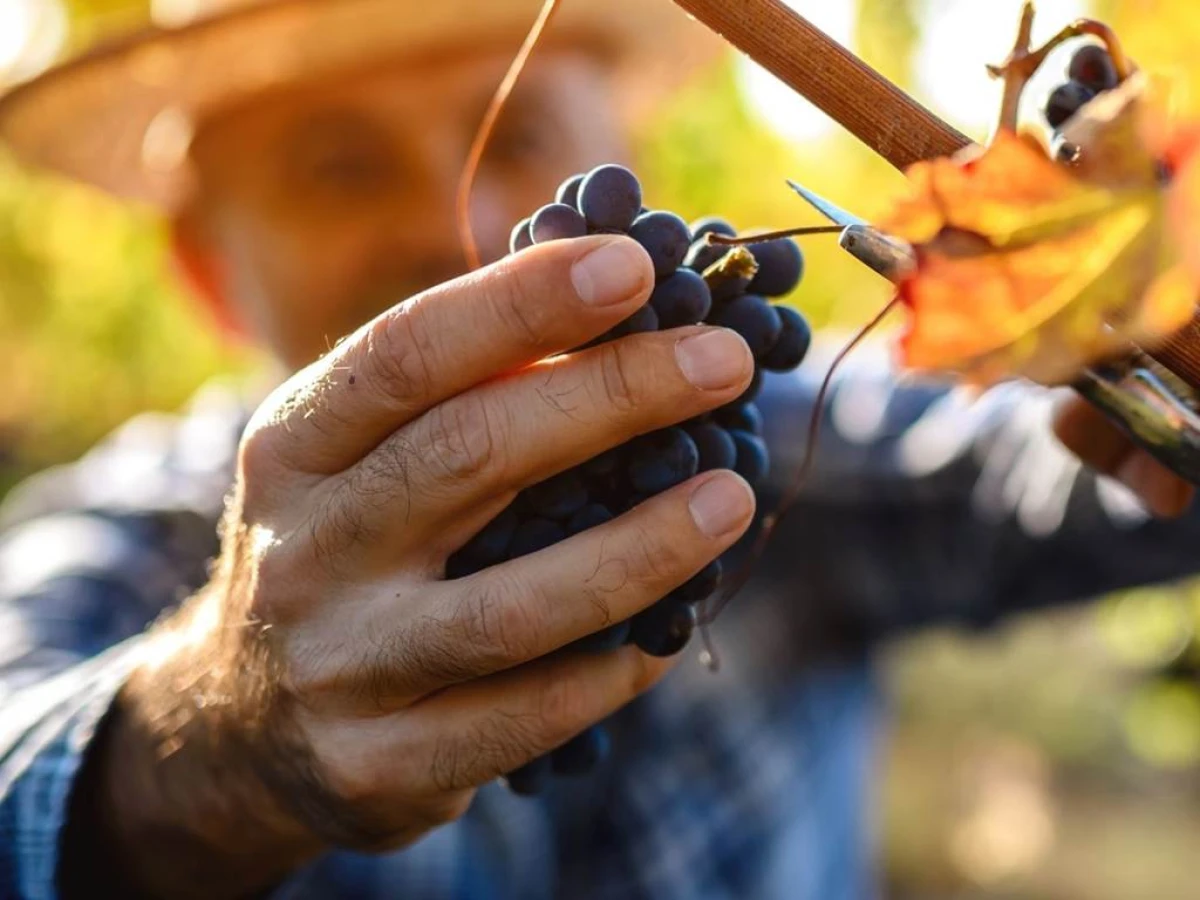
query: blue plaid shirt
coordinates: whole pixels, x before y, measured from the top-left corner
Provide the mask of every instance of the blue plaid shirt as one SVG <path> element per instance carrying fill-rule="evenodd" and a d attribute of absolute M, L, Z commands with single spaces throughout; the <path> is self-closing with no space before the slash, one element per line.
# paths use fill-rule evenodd
<path fill-rule="evenodd" d="M 869 652 L 879 639 L 930 624 L 986 625 L 1014 611 L 1084 599 L 1127 585 L 1173 578 L 1199 568 L 1200 513 L 1172 525 L 1150 521 L 1120 486 L 1091 476 L 1055 442 L 1048 429 L 1050 392 L 1023 386 L 1002 386 L 974 402 L 938 388 L 896 386 L 883 353 L 864 348 L 843 371 L 828 402 L 818 472 L 745 591 L 715 627 L 725 667 L 714 677 L 693 660 L 613 719 L 614 757 L 595 775 L 531 801 L 488 785 L 465 817 L 401 851 L 381 856 L 333 852 L 293 875 L 273 896 L 285 900 L 337 897 L 374 898 L 765 898 L 857 900 L 874 896 L 870 779 L 880 708 Z M 143 415 L 129 422 L 77 463 L 44 472 L 13 492 L 5 505 L 0 540 L 0 898 L 55 898 L 59 843 L 75 773 L 88 752 L 90 737 L 134 661 L 143 628 L 205 582 L 206 563 L 218 550 L 215 528 L 249 406 L 233 385 L 217 383 L 202 391 L 181 416 Z M 762 399 L 776 480 L 761 505 L 768 508 L 797 463 L 823 362 L 819 352 L 799 373 L 769 380 Z"/>

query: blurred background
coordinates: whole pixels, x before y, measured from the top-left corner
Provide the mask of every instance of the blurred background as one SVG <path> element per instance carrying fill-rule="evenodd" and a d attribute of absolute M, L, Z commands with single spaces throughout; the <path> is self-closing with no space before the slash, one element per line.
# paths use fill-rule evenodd
<path fill-rule="evenodd" d="M 886 657 L 893 700 L 892 735 L 885 757 L 880 835 L 891 897 L 918 900 L 1005 898 L 1060 900 L 1150 897 L 1160 900 L 1200 896 L 1193 870 L 1200 844 L 1200 583 L 1107 597 L 1086 608 L 1013 622 L 985 636 L 931 633 L 890 648 Z M 224 346 L 169 278 L 163 234 L 151 217 L 78 187 L 24 173 L 0 153 L 0 496 L 27 473 L 76 456 L 121 421 L 140 410 L 177 408 L 206 377 L 248 371 L 257 361 L 245 348 Z M 902 178 L 763 71 L 731 56 L 720 68 L 691 87 L 640 134 L 640 170 L 650 204 L 693 216 L 720 212 L 742 227 L 804 225 L 812 219 L 782 184 L 791 176 L 867 217 L 881 210 L 902 186 Z M 1012 40 L 1021 0 L 794 0 L 792 4 L 970 135 L 985 138 L 997 110 L 998 94 L 983 65 L 1002 60 Z M 1200 17 L 1194 0 L 1041 0 L 1039 35 L 1045 37 L 1079 14 L 1091 14 L 1113 23 L 1138 63 L 1179 76 L 1179 103 L 1195 106 L 1199 79 Z M 145 20 L 148 0 L 0 0 L 0 82 L 20 77 L 59 55 Z M 792 301 L 818 324 L 862 324 L 888 298 L 884 286 L 818 236 L 806 243 L 810 274 Z M 1031 89 L 1035 106 L 1061 75 L 1066 57 L 1059 55 Z"/>

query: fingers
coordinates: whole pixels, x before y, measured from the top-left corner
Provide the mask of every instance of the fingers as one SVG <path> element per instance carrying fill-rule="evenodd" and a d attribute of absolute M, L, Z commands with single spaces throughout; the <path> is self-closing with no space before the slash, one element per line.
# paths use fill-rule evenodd
<path fill-rule="evenodd" d="M 332 352 L 289 381 L 265 406 L 275 411 L 266 420 L 252 423 L 253 453 L 277 459 L 290 469 L 313 474 L 333 474 L 358 461 L 394 430 L 439 403 L 483 381 L 594 338 L 623 319 L 645 302 L 654 283 L 649 256 L 631 238 L 597 236 L 541 245 L 433 289 L 395 307 L 359 329 Z"/>
<path fill-rule="evenodd" d="M 354 507 L 352 514 L 394 554 L 397 544 L 386 535 L 445 533 L 468 511 L 498 495 L 532 485 L 640 435 L 679 422 L 735 399 L 751 379 L 754 362 L 743 339 L 726 329 L 692 328 L 669 332 L 637 335 L 558 359 L 486 385 L 445 402 L 393 436 L 348 473 L 337 502 Z M 421 508 L 401 518 L 396 512 L 401 501 Z"/>
<path fill-rule="evenodd" d="M 1187 511 L 1194 499 L 1196 489 L 1144 451 L 1134 450 L 1116 471 L 1116 477 L 1137 495 L 1150 513 L 1159 518 L 1168 519 L 1180 517 Z"/>
<path fill-rule="evenodd" d="M 356 847 L 395 847 L 465 813 L 474 789 L 565 743 L 590 725 L 603 720 L 657 683 L 676 661 L 652 658 L 631 647 L 603 655 L 565 654 L 445 690 L 405 709 L 402 714 L 340 719 L 336 728 L 317 728 L 310 736 L 313 756 L 321 761 L 321 782 L 334 804 L 353 825 Z"/>
<path fill-rule="evenodd" d="M 647 501 L 617 519 L 541 551 L 426 590 L 417 601 L 401 605 L 392 597 L 381 598 L 363 620 L 373 639 L 347 645 L 375 647 L 373 658 L 340 668 L 370 673 L 364 680 L 377 695 L 369 698 L 373 709 L 393 706 L 445 686 L 512 668 L 559 649 L 581 637 L 628 618 L 668 594 L 728 548 L 748 529 L 755 507 L 753 491 L 733 472 L 714 472 L 703 475 Z"/>
<path fill-rule="evenodd" d="M 1054 430 L 1061 442 L 1087 465 L 1098 473 L 1115 478 L 1135 493 L 1153 515 L 1163 518 L 1173 518 L 1182 515 L 1192 503 L 1195 491 L 1194 487 L 1139 448 L 1112 422 L 1101 412 L 1081 398 L 1071 397 L 1064 400 L 1055 411 Z"/>
<path fill-rule="evenodd" d="M 675 661 L 654 659 L 629 646 L 603 656 L 564 655 L 449 689 L 406 710 L 405 717 L 414 727 L 435 738 L 428 743 L 428 753 L 420 756 L 427 769 L 421 774 L 434 792 L 440 793 L 480 785 L 515 769 L 561 745 L 593 723 L 604 720 L 658 682 L 671 668 Z"/>
<path fill-rule="evenodd" d="M 1094 406 L 1078 397 L 1067 397 L 1056 406 L 1053 426 L 1055 433 L 1064 446 L 1078 457 L 1089 467 L 1102 474 L 1114 476 L 1120 465 L 1135 449 L 1129 438 L 1112 422 Z"/>

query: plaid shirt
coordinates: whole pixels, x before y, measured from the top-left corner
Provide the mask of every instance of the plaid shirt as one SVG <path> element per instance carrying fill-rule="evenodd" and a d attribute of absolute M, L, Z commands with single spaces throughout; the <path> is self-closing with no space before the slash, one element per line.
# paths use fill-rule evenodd
<path fill-rule="evenodd" d="M 332 852 L 296 874 L 272 896 L 285 900 L 332 897 L 377 898 L 768 898 L 852 900 L 873 897 L 870 774 L 880 708 L 868 651 L 881 638 L 929 624 L 984 625 L 1017 610 L 1083 599 L 1123 586 L 1173 578 L 1196 568 L 1200 514 L 1170 525 L 1148 521 L 1122 487 L 1090 476 L 1049 435 L 1050 392 L 1018 386 L 995 389 L 973 403 L 943 389 L 896 386 L 882 352 L 863 349 L 843 371 L 829 399 L 817 476 L 774 540 L 752 583 L 716 626 L 725 667 L 714 677 L 692 660 L 612 720 L 614 756 L 599 773 L 531 801 L 489 784 L 463 819 L 383 857 Z M 9 495 L 0 536 L 0 896 L 43 900 L 56 896 L 57 846 L 73 781 L 95 726 L 129 669 L 145 625 L 203 583 L 248 406 L 231 385 L 217 383 L 202 391 L 182 416 L 138 416 L 74 465 L 45 471 Z M 823 363 L 818 355 L 797 374 L 770 379 L 762 399 L 777 482 L 767 490 L 766 508 L 797 463 Z"/>

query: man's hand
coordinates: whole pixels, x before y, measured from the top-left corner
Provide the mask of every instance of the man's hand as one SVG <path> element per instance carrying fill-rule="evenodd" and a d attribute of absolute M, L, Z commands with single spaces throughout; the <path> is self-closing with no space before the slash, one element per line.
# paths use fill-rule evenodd
<path fill-rule="evenodd" d="M 748 527 L 755 503 L 749 487 L 733 473 L 703 474 L 607 524 L 547 549 L 458 580 L 443 581 L 444 561 L 525 488 L 643 433 L 673 424 L 733 400 L 751 380 L 753 361 L 742 339 L 730 331 L 699 327 L 636 336 L 547 360 L 605 332 L 645 302 L 654 281 L 649 258 L 627 238 L 594 237 L 539 246 L 403 303 L 368 324 L 278 389 L 258 411 L 241 441 L 237 482 L 222 529 L 223 549 L 210 585 L 153 634 L 146 661 L 125 687 L 100 753 L 98 809 L 125 874 L 155 897 L 241 896 L 332 846 L 378 850 L 400 846 L 465 812 L 476 788 L 565 742 L 654 684 L 670 666 L 630 647 L 595 657 L 557 650 L 651 605 L 729 547 Z"/>
<path fill-rule="evenodd" d="M 1065 400 L 1057 409 L 1054 424 L 1056 434 L 1066 447 L 1097 472 L 1116 478 L 1137 495 L 1150 513 L 1161 518 L 1177 518 L 1186 511 L 1194 499 L 1195 491 L 1193 486 L 1168 469 L 1144 451 L 1136 447 L 1120 429 L 1092 405 L 1075 396 Z"/>

